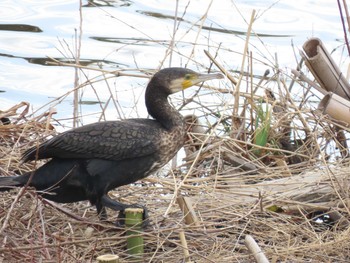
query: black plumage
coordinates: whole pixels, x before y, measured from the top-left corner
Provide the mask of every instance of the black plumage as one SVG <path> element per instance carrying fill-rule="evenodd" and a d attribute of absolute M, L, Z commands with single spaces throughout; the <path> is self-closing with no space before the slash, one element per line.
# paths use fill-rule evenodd
<path fill-rule="evenodd" d="M 179 112 L 170 105 L 167 99 L 170 94 L 183 90 L 191 86 L 209 79 L 222 78 L 222 74 L 199 74 L 189 69 L 177 68 L 167 68 L 160 71 L 153 76 L 147 87 L 145 95 L 145 101 L 148 112 L 154 119 L 130 119 L 115 121 L 100 122 L 87 125 L 64 132 L 41 144 L 26 151 L 23 155 L 24 162 L 33 160 L 51 158 L 48 162 L 34 171 L 18 176 L 0 178 L 0 190 L 7 190 L 12 187 L 20 187 L 27 184 L 33 187 L 45 198 L 62 203 L 67 203 L 88 200 L 96 207 L 98 213 L 102 219 L 106 218 L 105 206 L 120 211 L 129 206 L 108 198 L 108 192 L 120 186 L 132 183 L 151 174 L 170 161 L 177 152 L 183 146 L 185 135 L 185 127 L 183 119 Z"/>

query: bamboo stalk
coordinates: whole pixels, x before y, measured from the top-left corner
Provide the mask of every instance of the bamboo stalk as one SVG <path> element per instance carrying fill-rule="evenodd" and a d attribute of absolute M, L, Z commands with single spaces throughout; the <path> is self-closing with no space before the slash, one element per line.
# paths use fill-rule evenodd
<path fill-rule="evenodd" d="M 347 100 L 341 97 L 334 93 L 329 92 L 331 93 L 326 94 L 319 104 L 318 109 L 322 111 L 323 114 L 327 114 L 335 120 L 338 121 L 342 122 L 348 125 L 350 125 L 350 101 Z"/>
<path fill-rule="evenodd" d="M 125 210 L 125 225 L 127 228 L 127 250 L 128 254 L 132 257 L 132 262 L 143 262 L 144 246 L 143 241 L 143 237 L 141 233 L 142 229 L 143 213 L 143 209 L 139 208 L 128 208 L 126 209 Z"/>
<path fill-rule="evenodd" d="M 305 63 L 319 83 L 321 87 L 329 92 L 333 92 L 338 95 L 348 100 L 350 99 L 350 86 L 345 77 L 340 70 L 325 47 L 320 39 L 316 38 L 312 38 L 305 42 L 303 46 L 304 52 L 301 52 L 302 57 L 305 59 Z"/>

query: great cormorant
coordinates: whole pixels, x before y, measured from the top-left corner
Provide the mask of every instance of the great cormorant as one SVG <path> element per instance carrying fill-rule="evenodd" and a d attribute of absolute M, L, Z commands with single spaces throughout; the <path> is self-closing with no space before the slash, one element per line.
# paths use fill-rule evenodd
<path fill-rule="evenodd" d="M 183 90 L 198 83 L 208 80 L 222 78 L 222 74 L 200 74 L 188 69 L 180 68 L 166 68 L 156 73 L 149 82 L 145 95 L 146 108 L 153 119 L 144 119 L 140 118 L 100 122 L 87 125 L 64 132 L 41 144 L 26 151 L 23 155 L 23 162 L 41 159 L 52 158 L 49 161 L 34 171 L 18 176 L 0 177 L 0 190 L 4 191 L 14 187 L 21 187 L 27 184 L 35 188 L 44 198 L 62 203 L 68 203 L 89 200 L 91 204 L 96 206 L 98 214 L 102 220 L 107 218 L 105 206 L 119 212 L 130 206 L 111 199 L 108 195 L 109 191 L 118 187 L 129 184 L 148 176 L 156 171 L 172 159 L 184 143 L 185 133 L 185 125 L 181 114 L 169 104 L 167 99 L 169 95 Z"/>

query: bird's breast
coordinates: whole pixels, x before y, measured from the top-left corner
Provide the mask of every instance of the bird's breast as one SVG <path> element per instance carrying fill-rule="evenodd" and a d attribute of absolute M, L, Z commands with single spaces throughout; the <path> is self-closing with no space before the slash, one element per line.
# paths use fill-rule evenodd
<path fill-rule="evenodd" d="M 159 152 L 160 160 L 159 162 L 161 166 L 165 165 L 167 163 L 171 160 L 184 144 L 185 138 L 185 131 L 182 126 L 181 128 L 180 126 L 175 128 L 170 131 L 165 133 L 159 143 Z"/>

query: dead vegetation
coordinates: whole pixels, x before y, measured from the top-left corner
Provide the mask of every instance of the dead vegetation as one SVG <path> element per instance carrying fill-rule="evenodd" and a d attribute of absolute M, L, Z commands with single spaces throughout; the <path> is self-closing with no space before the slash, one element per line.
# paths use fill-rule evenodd
<path fill-rule="evenodd" d="M 312 103 L 294 96 L 287 85 L 287 77 L 277 71 L 272 76 L 264 75 L 254 87 L 264 90 L 262 94 L 240 92 L 241 97 L 238 117 L 233 118 L 231 104 L 224 105 L 198 106 L 197 111 L 203 113 L 200 117 L 192 115 L 185 117 L 189 124 L 189 135 L 184 162 L 179 162 L 178 166 L 165 170 L 157 176 L 152 176 L 138 183 L 120 188 L 113 192 L 113 197 L 127 203 L 143 203 L 149 208 L 151 225 L 144 230 L 145 246 L 144 262 L 251 262 L 255 260 L 243 242 L 247 234 L 254 238 L 270 262 L 301 262 L 314 261 L 345 262 L 349 260 L 349 184 L 348 153 L 343 135 L 348 132 L 348 128 L 335 123 L 313 109 Z M 15 189 L 0 195 L 0 254 L 3 261 L 40 262 L 94 262 L 97 256 L 110 253 L 119 255 L 123 261 L 127 262 L 125 229 L 113 225 L 116 215 L 110 210 L 110 223 L 98 222 L 94 209 L 84 202 L 66 205 L 52 203 L 42 199 L 33 190 Z M 22 103 L 1 113 L 0 138 L 1 142 L 0 151 L 1 175 L 5 176 L 30 170 L 39 164 L 20 164 L 20 154 L 30 146 L 41 141 L 55 132 L 52 126 L 53 116 L 51 111 L 35 117 L 28 114 L 28 103 Z M 177 197 L 186 197 L 190 202 L 187 208 L 191 216 L 184 214 L 177 202 Z M 231 93 L 211 86 L 211 93 Z M 259 128 L 264 140 L 263 144 L 257 136 Z M 184 248 L 183 236 L 187 242 Z"/>
<path fill-rule="evenodd" d="M 144 262 L 254 262 L 254 258 L 244 242 L 247 234 L 254 238 L 270 262 L 346 262 L 350 261 L 349 208 L 349 150 L 347 145 L 348 127 L 333 121 L 316 110 L 319 99 L 312 83 L 299 80 L 275 66 L 269 66 L 265 73 L 260 76 L 254 74 L 253 63 L 258 61 L 248 49 L 250 31 L 254 15 L 252 14 L 242 61 L 241 69 L 235 72 L 224 67 L 210 53 L 206 52 L 211 62 L 227 76 L 225 87 L 205 86 L 210 90 L 204 96 L 216 97 L 215 101 L 195 98 L 202 93 L 197 93 L 185 100 L 172 100 L 178 109 L 188 108 L 195 113 L 186 117 L 189 131 L 183 160 L 159 173 L 140 182 L 120 188 L 112 192 L 113 197 L 125 203 L 141 203 L 149 208 L 151 224 L 144 230 L 145 248 Z M 118 254 L 123 262 L 129 261 L 126 245 L 125 229 L 115 226 L 116 216 L 111 210 L 108 224 L 99 222 L 94 209 L 84 202 L 65 205 L 53 203 L 43 199 L 30 189 L 22 188 L 0 194 L 0 262 L 95 262 L 98 255 Z M 34 169 L 39 163 L 21 164 L 20 157 L 22 152 L 53 134 L 54 112 L 49 110 L 39 116 L 29 114 L 29 104 L 25 102 L 0 112 L 0 176 L 8 176 Z M 133 70 L 132 75 L 123 70 L 112 72 L 95 68 L 52 60 L 50 63 L 62 66 L 71 66 L 83 71 L 98 71 L 101 75 L 75 87 L 74 91 L 101 81 L 108 84 L 107 79 L 123 76 L 145 77 L 145 71 Z M 101 120 L 108 103 L 113 104 L 116 98 L 111 92 L 109 101 L 101 107 Z M 307 73 L 301 62 L 296 68 L 302 73 Z M 121 117 L 119 105 L 115 104 L 115 109 Z M 67 93 L 56 101 L 66 99 Z"/>

